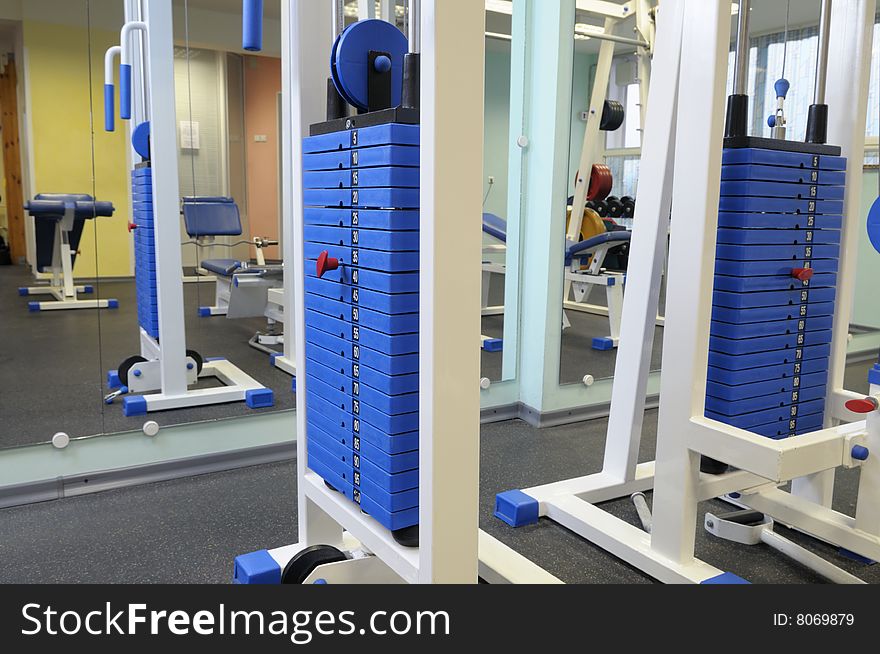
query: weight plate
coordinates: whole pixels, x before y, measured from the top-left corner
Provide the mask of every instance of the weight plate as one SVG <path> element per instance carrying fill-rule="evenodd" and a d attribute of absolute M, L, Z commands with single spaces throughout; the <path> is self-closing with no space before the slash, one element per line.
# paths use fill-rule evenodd
<path fill-rule="evenodd" d="M 199 375 L 203 368 L 203 357 L 197 352 L 193 350 L 187 350 L 186 353 L 187 356 L 192 358 L 196 362 L 197 372 Z"/>
<path fill-rule="evenodd" d="M 337 66 L 337 58 L 338 48 L 342 35 L 343 34 L 337 35 L 331 50 L 330 66 L 331 72 L 331 77 L 336 88 L 342 98 L 349 104 L 353 104 L 352 100 L 347 96 L 343 87 L 339 80 Z"/>
<path fill-rule="evenodd" d="M 880 252 L 880 198 L 874 202 L 869 212 L 867 223 L 867 229 L 870 241 L 877 252 Z"/>
<path fill-rule="evenodd" d="M 600 125 L 600 130 L 605 131 L 616 131 L 622 126 L 625 119 L 625 110 L 622 104 L 616 101 L 606 100 L 603 109 Z"/>
<path fill-rule="evenodd" d="M 392 61 L 392 106 L 398 106 L 401 100 L 403 77 L 403 59 L 408 50 L 408 40 L 396 26 L 378 19 L 371 19 L 354 23 L 342 33 L 338 46 L 335 50 L 336 72 L 342 95 L 351 101 L 352 105 L 363 110 L 368 109 L 369 89 L 368 77 L 369 55 L 371 51 L 388 52 Z"/>

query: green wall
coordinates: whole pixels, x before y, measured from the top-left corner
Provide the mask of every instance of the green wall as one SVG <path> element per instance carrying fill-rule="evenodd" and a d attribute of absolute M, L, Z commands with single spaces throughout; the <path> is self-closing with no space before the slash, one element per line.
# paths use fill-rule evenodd
<path fill-rule="evenodd" d="M 489 193 L 483 210 L 506 218 L 507 209 L 510 100 L 510 69 L 511 63 L 509 43 L 489 39 L 487 43 L 485 71 L 486 80 L 485 117 L 484 194 Z M 580 119 L 580 113 L 587 109 L 592 88 L 592 80 L 597 57 L 590 54 L 576 53 L 574 65 L 573 94 L 571 120 L 570 185 L 569 193 L 573 192 L 573 181 L 579 160 L 585 125 Z M 495 181 L 490 193 L 488 179 L 493 176 Z"/>

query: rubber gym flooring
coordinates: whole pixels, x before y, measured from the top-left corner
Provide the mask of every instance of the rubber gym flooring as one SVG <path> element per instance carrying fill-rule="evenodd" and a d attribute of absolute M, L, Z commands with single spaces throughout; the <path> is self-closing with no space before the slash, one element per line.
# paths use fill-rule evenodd
<path fill-rule="evenodd" d="M 287 462 L 111 491 L 0 511 L 0 540 L 3 544 L 4 565 L 0 571 L 0 582 L 43 583 L 80 582 L 179 583 L 229 583 L 234 555 L 250 551 L 286 545 L 296 541 L 295 464 Z M 515 530 L 491 517 L 495 493 L 595 472 L 600 470 L 606 419 L 540 430 L 515 420 L 482 426 L 481 434 L 480 526 L 568 583 L 650 583 L 651 579 L 551 521 Z M 823 580 L 765 546 L 743 546 L 715 540 L 699 527 L 696 532 L 696 554 L 717 567 L 744 576 L 754 583 L 817 583 Z M 781 527 L 776 529 L 870 583 L 880 583 L 880 565 L 865 565 L 840 556 L 833 548 Z M 853 512 L 858 471 L 842 471 L 837 475 L 835 505 L 838 510 Z M 650 411 L 646 421 L 640 460 L 652 459 L 656 437 L 656 411 Z M 631 523 L 638 524 L 634 507 L 626 499 L 602 504 L 603 508 Z M 865 389 L 868 364 L 858 364 L 848 370 L 852 389 Z M 707 509 L 728 510 L 725 504 L 713 500 L 700 506 L 699 521 Z"/>
<path fill-rule="evenodd" d="M 104 405 L 107 370 L 114 369 L 126 358 L 139 353 L 134 282 L 102 282 L 96 285 L 96 296 L 104 298 L 117 298 L 121 304 L 118 310 L 81 310 L 28 312 L 28 302 L 51 296 L 18 297 L 17 287 L 35 285 L 28 268 L 21 266 L 0 266 L 0 425 L 0 448 L 47 442 L 59 430 L 68 433 L 72 438 L 141 429 L 145 418 L 127 418 L 122 414 L 121 399 L 111 406 Z M 189 346 L 205 357 L 224 357 L 275 392 L 275 410 L 295 408 L 295 397 L 291 391 L 291 377 L 269 365 L 269 356 L 249 346 L 248 341 L 256 331 L 266 329 L 265 319 L 228 320 L 223 317 L 201 318 L 197 315 L 199 306 L 214 304 L 214 283 L 184 284 L 186 326 Z M 150 416 L 164 426 L 232 417 L 251 411 L 242 402 L 161 412 Z"/>

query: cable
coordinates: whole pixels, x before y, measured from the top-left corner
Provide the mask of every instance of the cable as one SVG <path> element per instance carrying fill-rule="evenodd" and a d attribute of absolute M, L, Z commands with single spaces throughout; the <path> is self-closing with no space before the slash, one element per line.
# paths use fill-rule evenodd
<path fill-rule="evenodd" d="M 787 59 L 787 57 L 789 30 L 790 10 L 791 0 L 787 0 L 785 27 L 783 42 L 784 47 L 783 52 L 782 74 L 781 77 L 785 78 Z"/>
<path fill-rule="evenodd" d="M 494 186 L 494 183 L 490 184 L 489 183 L 489 187 L 483 201 L 483 208 L 485 208 L 485 206 L 492 191 Z"/>

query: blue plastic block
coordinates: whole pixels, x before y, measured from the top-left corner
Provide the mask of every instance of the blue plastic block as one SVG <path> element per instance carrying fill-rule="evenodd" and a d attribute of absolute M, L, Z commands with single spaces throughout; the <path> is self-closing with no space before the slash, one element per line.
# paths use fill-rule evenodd
<path fill-rule="evenodd" d="M 595 338 L 592 341 L 592 349 L 596 350 L 605 351 L 614 349 L 614 344 L 613 339 L 605 337 Z"/>
<path fill-rule="evenodd" d="M 31 312 L 38 312 L 41 310 L 40 303 L 38 302 L 29 302 L 28 305 L 28 310 Z"/>
<path fill-rule="evenodd" d="M 296 377 L 292 377 L 291 389 L 293 393 L 297 393 L 297 382 Z"/>
<path fill-rule="evenodd" d="M 274 394 L 272 389 L 262 389 L 250 390 L 246 392 L 246 403 L 248 407 L 254 409 L 274 407 Z"/>
<path fill-rule="evenodd" d="M 84 288 L 83 293 L 86 294 L 93 294 L 94 292 L 94 287 L 91 285 L 85 285 Z"/>
<path fill-rule="evenodd" d="M 612 277 L 610 277 L 606 280 L 606 284 L 608 287 L 612 287 L 616 285 L 616 278 Z"/>
<path fill-rule="evenodd" d="M 211 315 L 211 309 L 208 307 L 201 307 L 198 309 L 198 313 L 199 317 L 210 317 Z"/>
<path fill-rule="evenodd" d="M 122 387 L 122 383 L 118 375 L 118 370 L 110 370 L 107 374 L 107 386 L 109 390 L 116 390 Z"/>
<path fill-rule="evenodd" d="M 861 563 L 865 565 L 873 565 L 877 562 L 873 560 L 846 549 L 844 548 L 840 548 L 837 553 L 841 556 L 857 562 Z"/>
<path fill-rule="evenodd" d="M 205 359 L 204 357 L 204 362 L 208 363 L 209 362 L 213 362 L 224 361 L 227 359 L 224 357 L 206 357 Z"/>
<path fill-rule="evenodd" d="M 119 301 L 116 299 L 109 299 L 108 302 L 108 308 L 111 309 L 118 309 L 119 307 Z"/>
<path fill-rule="evenodd" d="M 279 353 L 274 353 L 270 355 L 270 365 L 274 368 L 276 364 L 276 360 L 282 355 Z"/>
<path fill-rule="evenodd" d="M 875 364 L 874 368 L 869 372 L 869 383 L 873 385 L 880 385 L 880 364 Z"/>
<path fill-rule="evenodd" d="M 539 505 L 538 501 L 519 490 L 513 490 L 500 493 L 496 496 L 494 516 L 512 527 L 519 527 L 537 523 L 539 518 Z"/>
<path fill-rule="evenodd" d="M 19 287 L 18 292 L 19 296 L 25 297 L 29 295 L 29 289 L 25 287 Z"/>
<path fill-rule="evenodd" d="M 483 350 L 494 353 L 495 352 L 501 352 L 503 349 L 503 339 L 489 339 L 483 342 Z"/>
<path fill-rule="evenodd" d="M 140 396 L 129 396 L 124 398 L 123 399 L 123 414 L 127 417 L 133 417 L 146 415 L 148 413 L 146 397 Z"/>
<path fill-rule="evenodd" d="M 235 557 L 234 568 L 233 584 L 246 585 L 280 585 L 282 570 L 280 566 L 266 549 Z"/>
<path fill-rule="evenodd" d="M 732 573 L 727 572 L 705 580 L 700 585 L 746 585 L 751 583 Z"/>

